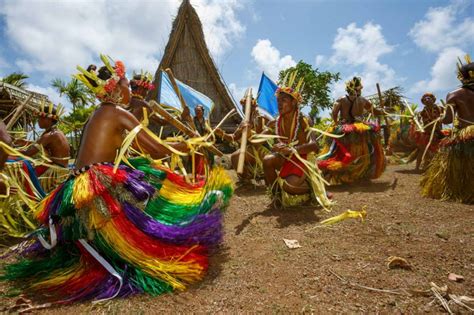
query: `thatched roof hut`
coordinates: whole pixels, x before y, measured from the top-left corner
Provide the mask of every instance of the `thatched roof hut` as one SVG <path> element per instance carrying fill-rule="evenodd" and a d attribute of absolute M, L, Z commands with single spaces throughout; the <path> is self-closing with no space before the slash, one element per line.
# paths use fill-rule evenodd
<path fill-rule="evenodd" d="M 21 114 L 20 119 L 13 125 L 13 129 L 22 129 L 26 132 L 34 130 L 34 126 L 33 111 L 39 108 L 43 100 L 48 99 L 46 95 L 26 90 L 7 83 L 1 82 L 0 80 L 0 118 L 7 124 L 15 111 L 22 103 L 26 101 L 30 94 L 33 94 L 32 98 L 27 102 L 25 109 Z"/>
<path fill-rule="evenodd" d="M 171 68 L 176 78 L 211 98 L 215 104 L 214 109 L 211 115 L 211 124 L 215 125 L 231 110 L 235 107 L 235 103 L 230 93 L 214 63 L 207 47 L 205 40 L 201 22 L 195 10 L 191 5 L 189 0 L 183 0 L 173 24 L 171 33 L 162 59 L 155 76 L 155 86 L 159 87 L 159 69 Z M 240 115 L 235 115 L 227 120 L 223 127 L 229 130 L 233 130 L 241 120 Z M 150 99 L 156 99 L 158 90 L 154 89 L 149 96 Z"/>

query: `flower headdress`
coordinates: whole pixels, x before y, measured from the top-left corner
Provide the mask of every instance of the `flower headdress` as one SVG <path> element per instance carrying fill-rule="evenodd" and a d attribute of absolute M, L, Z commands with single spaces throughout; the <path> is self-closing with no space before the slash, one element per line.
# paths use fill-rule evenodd
<path fill-rule="evenodd" d="M 297 78 L 297 71 L 295 71 L 291 73 L 287 73 L 280 85 L 277 89 L 275 94 L 277 97 L 280 93 L 284 93 L 289 95 L 296 99 L 299 105 L 303 101 L 301 93 L 303 90 L 304 86 L 304 82 L 303 78 L 300 78 L 296 84 L 296 86 L 294 86 Z"/>
<path fill-rule="evenodd" d="M 361 78 L 359 77 L 353 77 L 352 80 L 346 82 L 346 89 L 347 93 L 352 94 L 358 90 L 362 90 L 363 87 Z"/>
<path fill-rule="evenodd" d="M 55 109 L 55 107 L 53 103 L 43 99 L 37 112 L 38 117 L 43 117 L 50 118 L 56 121 L 59 121 L 61 116 L 64 112 L 64 107 L 60 104 L 58 104 Z"/>
<path fill-rule="evenodd" d="M 457 75 L 458 79 L 464 84 L 469 84 L 474 83 L 474 67 L 473 63 L 469 54 L 466 54 L 464 58 L 466 62 L 466 64 L 461 63 L 463 62 L 458 57 L 457 70 L 458 68 Z"/>
<path fill-rule="evenodd" d="M 153 78 L 152 74 L 146 71 L 140 70 L 142 71 L 138 74 L 134 72 L 132 81 L 130 79 L 130 83 L 132 90 L 136 89 L 139 87 L 141 87 L 147 90 L 153 90 L 155 87 L 153 83 Z"/>
<path fill-rule="evenodd" d="M 98 99 L 102 101 L 106 101 L 117 102 L 120 96 L 113 93 L 119 81 L 124 78 L 126 73 L 124 64 L 120 61 L 114 61 L 109 57 L 102 54 L 101 53 L 100 57 L 105 66 L 111 75 L 109 79 L 102 79 L 93 71 L 88 71 L 81 67 L 77 65 L 77 69 L 81 72 L 73 76 L 82 82 L 95 94 Z M 115 64 L 112 66 L 111 61 Z"/>

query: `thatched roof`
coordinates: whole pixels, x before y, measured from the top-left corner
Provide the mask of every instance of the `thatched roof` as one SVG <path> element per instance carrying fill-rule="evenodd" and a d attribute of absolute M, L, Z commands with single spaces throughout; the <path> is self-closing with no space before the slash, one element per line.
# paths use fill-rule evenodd
<path fill-rule="evenodd" d="M 211 98 L 214 102 L 215 106 L 211 118 L 211 123 L 216 124 L 231 110 L 235 107 L 235 103 L 227 88 L 214 63 L 207 47 L 205 40 L 201 22 L 195 10 L 191 5 L 189 0 L 183 0 L 173 24 L 171 33 L 162 59 L 155 76 L 155 86 L 159 87 L 159 69 L 171 68 L 176 78 Z M 239 115 L 235 115 L 225 123 L 228 128 L 236 125 L 241 119 Z M 149 98 L 156 99 L 157 95 L 157 89 L 150 92 Z"/>
<path fill-rule="evenodd" d="M 40 106 L 43 99 L 49 99 L 46 95 L 26 90 L 7 83 L 1 82 L 0 80 L 0 119 L 4 120 L 20 105 L 28 98 L 31 93 L 33 96 L 29 101 L 25 113 L 31 113 L 33 108 L 39 109 Z M 30 122 L 30 115 L 24 116 Z M 21 124 L 23 122 L 18 122 Z"/>

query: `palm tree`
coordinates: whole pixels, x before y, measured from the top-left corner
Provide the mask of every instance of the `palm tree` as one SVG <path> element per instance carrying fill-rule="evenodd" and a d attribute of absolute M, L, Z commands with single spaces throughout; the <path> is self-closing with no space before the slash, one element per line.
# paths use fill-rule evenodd
<path fill-rule="evenodd" d="M 69 122 L 73 124 L 74 137 L 75 143 L 73 143 L 74 148 L 76 148 L 76 144 L 78 137 L 78 130 L 75 126 L 82 126 L 87 118 L 82 115 L 78 115 L 81 117 L 81 121 L 76 121 L 77 112 L 82 112 L 86 109 L 87 105 L 94 105 L 95 100 L 95 96 L 91 93 L 87 87 L 78 80 L 74 78 L 68 83 L 58 78 L 51 81 L 51 85 L 59 92 L 60 96 L 66 96 L 66 97 L 72 105 L 73 107 L 72 113 L 70 114 L 72 121 Z"/>
<path fill-rule="evenodd" d="M 0 81 L 6 83 L 13 85 L 20 88 L 26 88 L 27 84 L 25 81 L 25 80 L 29 78 L 29 76 L 22 73 L 21 73 L 14 72 L 2 78 L 0 78 Z"/>

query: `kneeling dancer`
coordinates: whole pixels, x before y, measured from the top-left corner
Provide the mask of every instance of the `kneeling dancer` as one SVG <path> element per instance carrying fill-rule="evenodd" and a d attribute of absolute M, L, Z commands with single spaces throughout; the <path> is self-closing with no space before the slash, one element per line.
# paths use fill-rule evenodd
<path fill-rule="evenodd" d="M 314 199 L 322 206 L 327 209 L 331 207 L 331 202 L 327 196 L 324 182 L 314 160 L 315 154 L 318 149 L 318 144 L 310 139 L 309 122 L 300 111 L 299 105 L 302 101 L 301 91 L 303 83 L 302 79 L 296 84 L 296 72 L 290 74 L 290 78 L 285 78 L 276 92 L 279 114 L 276 120 L 269 123 L 269 128 L 275 129 L 276 142 L 273 146 L 270 153 L 265 156 L 263 162 L 265 181 L 272 195 L 272 202 L 274 207 L 278 207 L 281 203 L 282 207 L 295 206 Z"/>
<path fill-rule="evenodd" d="M 206 181 L 188 184 L 183 177 L 145 157 L 125 160 L 126 164 L 115 163 L 117 151 L 123 153 L 121 146 L 135 135 L 135 140 L 144 151 L 154 159 L 162 158 L 170 153 L 181 155 L 187 150 L 187 143 L 166 143 L 155 137 L 130 113 L 119 106 L 120 102 L 127 104 L 130 98 L 129 83 L 125 76 L 125 66 L 119 61 L 114 63 L 104 56 L 100 56 L 106 66 L 101 68 L 97 75 L 78 67 L 81 73 L 75 76 L 86 84 L 102 102 L 86 124 L 76 161 L 76 168 L 69 178 L 44 199 L 38 206 L 35 213 L 37 219 L 44 225 L 21 253 L 23 257 L 17 263 L 5 265 L 1 279 L 12 281 L 14 289 L 19 289 L 29 296 L 43 302 L 68 303 L 90 299 L 101 300 L 144 292 L 155 295 L 179 289 L 183 290 L 190 284 L 202 279 L 208 267 L 208 255 L 222 240 L 222 213 L 232 193 L 231 181 L 222 169 L 213 169 Z"/>

